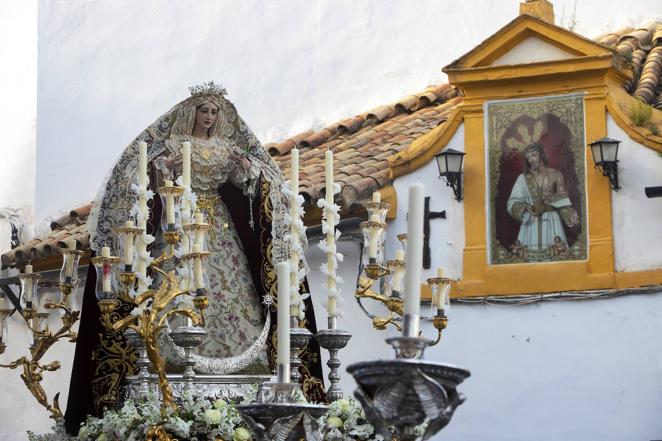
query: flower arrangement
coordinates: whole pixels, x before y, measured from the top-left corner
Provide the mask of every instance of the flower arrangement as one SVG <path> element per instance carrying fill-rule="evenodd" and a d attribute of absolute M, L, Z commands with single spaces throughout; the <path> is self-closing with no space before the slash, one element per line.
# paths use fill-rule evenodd
<path fill-rule="evenodd" d="M 323 440 L 328 441 L 367 440 L 383 441 L 383 437 L 379 434 L 375 434 L 374 427 L 367 421 L 362 408 L 356 400 L 350 398 L 338 400 L 330 404 L 328 412 L 322 417 L 318 421 L 321 427 Z"/>
<path fill-rule="evenodd" d="M 234 405 L 221 399 L 212 402 L 185 394 L 177 412 L 170 412 L 163 418 L 160 412 L 160 400 L 151 394 L 146 401 L 136 402 L 128 399 L 119 410 L 106 410 L 102 418 L 89 417 L 81 427 L 77 436 L 71 436 L 67 434 L 61 421 L 54 426 L 51 433 L 38 436 L 28 431 L 29 441 L 135 441 L 144 440 L 150 427 L 159 425 L 170 435 L 181 441 L 252 441 L 252 434 Z M 328 411 L 319 421 L 323 441 L 384 441 L 383 437 L 375 433 L 374 428 L 366 419 L 364 412 L 357 401 L 351 398 L 336 401 L 329 405 Z"/>
<path fill-rule="evenodd" d="M 177 412 L 171 412 L 162 417 L 160 411 L 161 404 L 159 399 L 153 396 L 142 402 L 127 400 L 119 410 L 106 410 L 102 418 L 89 417 L 81 427 L 77 436 L 68 436 L 61 423 L 56 425 L 51 433 L 44 435 L 29 434 L 29 441 L 133 441 L 144 440 L 150 427 L 160 425 L 167 433 L 180 440 L 203 441 L 215 441 L 221 439 L 227 441 L 251 441 L 251 433 L 241 418 L 235 406 L 221 399 L 211 403 L 207 400 L 193 397 L 189 394 L 185 394 Z"/>

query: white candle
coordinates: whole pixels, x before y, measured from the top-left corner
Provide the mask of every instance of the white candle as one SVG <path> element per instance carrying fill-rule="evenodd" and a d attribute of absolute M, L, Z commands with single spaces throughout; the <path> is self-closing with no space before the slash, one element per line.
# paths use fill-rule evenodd
<path fill-rule="evenodd" d="M 335 247 L 335 231 L 333 210 L 331 208 L 334 202 L 334 198 L 333 177 L 334 173 L 333 168 L 333 153 L 330 149 L 325 152 L 325 198 L 327 205 L 327 209 L 325 215 L 327 225 L 326 242 L 328 249 L 333 250 Z M 328 316 L 333 317 L 337 316 L 336 305 L 336 297 L 330 293 L 336 288 L 335 271 L 335 252 L 326 252 L 327 262 L 327 287 L 328 291 L 327 306 Z"/>
<path fill-rule="evenodd" d="M 197 246 L 200 251 L 203 249 L 204 234 L 204 230 L 194 230 L 194 246 L 198 245 Z M 197 211 L 195 215 L 195 224 L 201 224 L 205 223 L 205 218 L 203 212 Z"/>
<path fill-rule="evenodd" d="M 73 277 L 75 256 L 74 254 L 65 254 L 65 277 Z M 70 250 L 75 250 L 77 244 L 75 239 L 70 239 L 66 241 L 67 247 Z"/>
<path fill-rule="evenodd" d="M 278 297 L 277 310 L 277 363 L 280 365 L 289 365 L 290 349 L 290 295 L 290 285 L 289 281 L 290 273 L 290 269 L 289 262 L 281 262 L 276 265 Z"/>
<path fill-rule="evenodd" d="M 422 273 L 423 232 L 424 220 L 424 189 L 423 185 L 417 183 L 410 186 L 409 191 L 408 212 L 407 245 L 406 254 L 407 270 L 405 274 L 405 291 L 404 312 L 405 316 L 409 316 L 412 321 L 409 327 L 403 325 L 403 332 L 405 336 L 417 337 L 419 329 L 420 301 L 420 281 Z"/>
<path fill-rule="evenodd" d="M 298 273 L 300 256 L 298 250 L 300 245 L 298 232 L 294 224 L 300 217 L 297 198 L 299 193 L 299 151 L 295 147 L 291 152 L 291 171 L 290 175 L 291 183 L 290 217 L 291 221 L 291 249 L 292 249 L 290 261 L 290 286 L 291 294 L 290 315 L 298 317 L 299 313 L 299 308 L 296 302 L 298 293 Z"/>
<path fill-rule="evenodd" d="M 168 225 L 174 225 L 175 221 L 174 200 L 174 195 L 171 193 L 166 193 L 166 221 Z M 165 180 L 165 188 L 173 188 L 173 182 L 169 180 Z"/>
<path fill-rule="evenodd" d="M 378 203 L 381 202 L 381 193 L 377 191 L 378 192 L 374 192 L 372 196 L 372 202 Z"/>
<path fill-rule="evenodd" d="M 378 242 L 378 237 L 380 228 L 371 228 L 370 231 L 369 244 L 369 248 L 368 257 L 371 259 L 376 259 L 377 254 Z M 380 218 L 378 214 L 373 214 L 370 219 L 371 222 L 380 222 Z"/>
<path fill-rule="evenodd" d="M 25 290 L 23 294 L 24 298 L 24 301 L 27 306 L 32 303 L 33 293 L 33 278 L 26 278 L 24 286 Z M 33 266 L 29 264 L 25 266 L 25 274 L 33 274 Z"/>
<path fill-rule="evenodd" d="M 183 142 L 182 147 L 182 158 L 183 164 L 182 179 L 184 188 L 190 189 L 191 181 L 190 182 L 191 172 L 191 142 Z"/>
<path fill-rule="evenodd" d="M 111 292 L 111 267 L 110 263 L 104 262 L 102 268 L 102 292 Z M 102 247 L 101 257 L 107 258 L 111 256 L 110 252 L 110 248 L 106 246 Z"/>
<path fill-rule="evenodd" d="M 133 263 L 134 250 L 133 235 L 129 233 L 125 233 L 122 238 L 123 242 L 123 255 L 124 265 L 132 265 Z M 124 225 L 125 228 L 134 228 L 134 224 L 133 221 L 126 221 Z"/>
<path fill-rule="evenodd" d="M 146 187 L 148 182 L 147 177 L 147 146 L 146 142 L 141 141 L 138 145 L 139 149 L 139 155 L 138 184 L 139 186 Z"/>
<path fill-rule="evenodd" d="M 202 269 L 202 259 L 199 257 L 195 257 L 193 262 L 194 270 L 194 286 L 196 290 L 199 289 L 204 288 L 204 285 Z M 193 246 L 193 253 L 197 253 L 201 252 L 200 247 L 195 244 Z"/>

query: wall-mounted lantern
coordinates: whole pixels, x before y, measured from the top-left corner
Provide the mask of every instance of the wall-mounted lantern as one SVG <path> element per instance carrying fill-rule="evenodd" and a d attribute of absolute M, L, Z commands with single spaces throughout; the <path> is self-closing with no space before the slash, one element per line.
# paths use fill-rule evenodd
<path fill-rule="evenodd" d="M 462 186 L 462 168 L 464 153 L 451 148 L 448 148 L 435 156 L 439 170 L 440 179 L 444 178 L 448 186 L 452 188 L 457 201 L 462 201 L 463 197 Z"/>
<path fill-rule="evenodd" d="M 620 189 L 618 179 L 617 162 L 618 148 L 621 141 L 620 141 L 604 137 L 589 144 L 592 154 L 595 166 L 601 168 L 603 176 L 608 176 L 612 188 L 616 190 Z"/>

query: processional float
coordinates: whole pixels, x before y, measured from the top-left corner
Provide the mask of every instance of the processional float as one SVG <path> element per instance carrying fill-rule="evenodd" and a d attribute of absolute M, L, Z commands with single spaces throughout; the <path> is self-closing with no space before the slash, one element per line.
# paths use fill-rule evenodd
<path fill-rule="evenodd" d="M 142 141 L 139 145 L 139 172 L 135 190 L 138 198 L 131 212 L 136 216 L 115 229 L 120 239 L 120 256 L 111 256 L 109 248 L 103 247 L 100 255 L 91 259 L 97 271 L 96 294 L 105 327 L 123 334 L 138 351 L 137 399 L 145 398 L 156 382 L 161 398 L 162 415 L 178 407 L 158 344 L 159 332 L 168 328 L 173 316 L 184 316 L 184 323 L 168 331 L 171 339 L 184 350 L 184 370 L 181 383 L 183 390 L 194 388 L 196 381 L 192 352 L 203 340 L 208 286 L 203 262 L 211 254 L 206 250 L 205 237 L 211 227 L 195 208 L 195 199 L 190 186 L 190 144 L 183 144 L 183 174 L 176 184 L 168 180 L 158 191 L 164 207 L 161 226 L 166 245 L 161 256 L 152 258 L 146 248 L 155 238 L 145 233 L 148 216 L 147 202 L 155 194 L 148 188 L 146 144 Z M 428 280 L 432 290 L 433 324 L 438 333 L 434 340 L 425 339 L 420 332 L 420 282 L 422 271 L 423 228 L 423 186 L 416 184 L 409 189 L 408 234 L 399 236 L 402 246 L 393 260 L 385 260 L 383 248 L 388 204 L 381 201 L 378 192 L 366 206 L 369 219 L 361 224 L 365 240 L 359 282 L 354 295 L 365 311 L 364 299 L 384 303 L 389 313 L 385 316 L 370 315 L 376 330 L 392 325 L 402 331 L 402 336 L 385 339 L 395 350 L 395 359 L 355 363 L 346 368 L 359 385 L 354 394 L 377 433 L 388 439 L 412 440 L 418 437 L 416 428 L 426 422 L 423 439 L 427 439 L 446 425 L 463 399 L 455 388 L 470 375 L 466 369 L 422 359 L 425 348 L 439 343 L 443 329 L 447 326 L 451 280 L 442 274 Z M 322 229 L 325 235 L 320 245 L 327 258 L 320 270 L 326 277 L 328 327 L 313 336 L 300 322 L 305 294 L 300 293 L 302 273 L 298 268 L 304 251 L 300 239 L 305 233 L 298 184 L 298 149 L 292 149 L 291 181 L 283 190 L 290 198 L 290 259 L 276 264 L 278 287 L 277 373 L 274 381 L 260 384 L 256 402 L 237 406 L 258 440 L 321 440 L 318 418 L 326 412 L 326 405 L 300 402 L 300 355 L 313 337 L 329 352 L 330 384 L 327 394 L 330 401 L 341 399 L 338 353 L 349 343 L 351 333 L 338 329 L 342 301 L 336 272 L 340 255 L 336 248 L 339 208 L 333 200 L 340 187 L 333 184 L 333 153 L 326 151 L 326 195 L 318 204 L 323 210 Z M 54 343 L 65 338 L 75 342 L 76 333 L 71 330 L 79 315 L 72 301 L 79 281 L 76 269 L 82 252 L 75 249 L 75 241 L 63 250 L 64 259 L 60 279 L 61 299 L 39 305 L 37 287 L 39 277 L 29 264 L 21 276 L 21 314 L 33 334 L 30 356 L 0 366 L 10 368 L 24 368 L 21 377 L 34 397 L 59 421 L 63 418 L 56 395 L 50 403 L 40 384 L 43 372 L 59 369 L 59 362 L 42 364 L 41 359 Z M 4 298 L 0 310 L 0 353 L 5 350 L 7 338 L 7 317 L 15 311 L 4 306 Z M 62 327 L 54 333 L 44 325 L 48 311 L 61 310 Z M 149 428 L 148 439 L 171 439 L 159 425 Z M 133 312 L 125 318 L 116 313 L 121 301 L 133 306 Z"/>

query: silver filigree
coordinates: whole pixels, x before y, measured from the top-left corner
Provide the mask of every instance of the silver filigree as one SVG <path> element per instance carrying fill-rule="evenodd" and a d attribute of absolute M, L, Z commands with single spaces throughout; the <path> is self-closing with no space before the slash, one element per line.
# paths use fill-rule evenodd
<path fill-rule="evenodd" d="M 422 439 L 428 439 L 448 424 L 455 410 L 464 400 L 455 387 L 470 375 L 469 371 L 455 366 L 412 359 L 398 359 L 394 360 L 382 360 L 358 363 L 348 366 L 347 371 L 353 375 L 359 386 L 354 394 L 361 404 L 369 421 L 374 425 L 376 431 L 389 440 L 392 435 L 390 428 L 393 428 L 398 439 L 405 441 L 416 439 L 415 428 L 424 422 L 428 423 Z"/>
<path fill-rule="evenodd" d="M 226 89 L 220 84 L 218 84 L 213 81 L 211 81 L 198 85 L 189 87 L 189 89 L 191 96 L 202 95 L 219 95 L 223 96 L 227 95 Z"/>
<path fill-rule="evenodd" d="M 326 413 L 327 409 L 325 405 L 288 403 L 258 403 L 256 404 L 241 405 L 236 407 L 253 432 L 256 441 L 298 441 L 302 439 L 309 441 L 318 441 L 322 440 L 317 420 Z"/>
<path fill-rule="evenodd" d="M 341 364 L 338 354 L 339 350 L 345 347 L 352 336 L 349 332 L 335 329 L 327 329 L 318 331 L 315 337 L 321 347 L 329 351 L 329 358 L 327 365 L 330 369 L 328 377 L 331 383 L 327 392 L 327 396 L 330 401 L 336 401 L 343 398 L 343 394 L 342 390 L 338 385 L 340 379 L 339 368 Z"/>
<path fill-rule="evenodd" d="M 271 320 L 270 314 L 266 314 L 264 327 L 256 341 L 244 352 L 236 356 L 224 358 L 217 358 L 195 354 L 190 354 L 190 359 L 195 362 L 194 367 L 195 372 L 213 375 L 226 375 L 241 371 L 251 365 L 265 352 L 265 348 L 269 333 Z M 173 341 L 169 334 L 165 340 L 167 346 L 184 362 L 187 358 L 185 349 L 178 347 Z"/>

